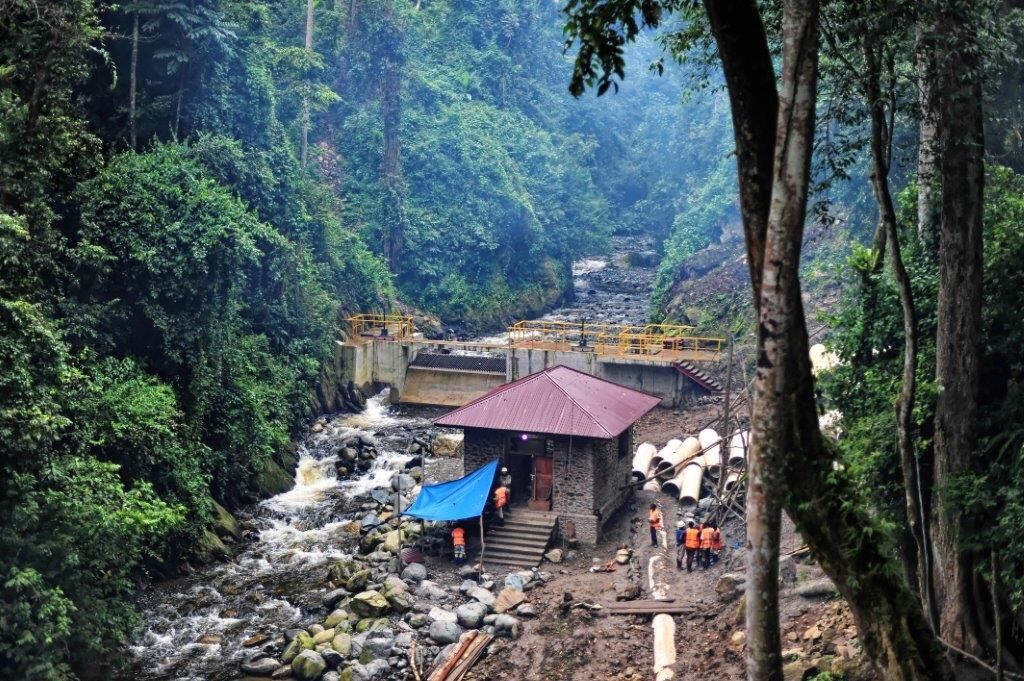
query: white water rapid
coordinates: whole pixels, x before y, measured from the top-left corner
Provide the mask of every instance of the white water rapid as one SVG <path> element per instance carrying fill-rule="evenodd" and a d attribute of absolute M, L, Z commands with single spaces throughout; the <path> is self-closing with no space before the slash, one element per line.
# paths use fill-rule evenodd
<path fill-rule="evenodd" d="M 360 505 L 367 495 L 386 495 L 392 473 L 411 458 L 404 453 L 416 431 L 431 427 L 428 419 L 398 414 L 387 403 L 387 391 L 369 400 L 363 413 L 339 415 L 327 421 L 320 432 L 310 432 L 300 447 L 294 488 L 238 513 L 249 537 L 235 560 L 205 568 L 191 576 L 153 586 L 140 598 L 144 630 L 130 648 L 132 667 L 126 678 L 155 680 L 208 681 L 239 678 L 239 662 L 258 648 L 243 647 L 242 642 L 258 634 L 273 638 L 283 631 L 304 625 L 307 611 L 318 607 L 325 590 L 323 586 L 324 562 L 350 554 L 358 537 L 343 532 L 345 524 L 361 516 Z M 368 470 L 339 481 L 335 469 L 338 445 L 352 436 L 370 439 L 379 454 Z"/>

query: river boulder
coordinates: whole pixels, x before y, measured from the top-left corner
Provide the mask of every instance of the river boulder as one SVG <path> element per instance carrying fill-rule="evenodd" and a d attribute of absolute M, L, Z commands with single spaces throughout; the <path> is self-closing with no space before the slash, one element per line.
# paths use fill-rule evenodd
<path fill-rule="evenodd" d="M 459 624 L 468 629 L 477 629 L 482 625 L 483 619 L 487 614 L 487 608 L 484 604 L 477 602 L 471 602 L 459 606 L 456 610 L 456 616 Z"/>
<path fill-rule="evenodd" d="M 411 563 L 403 569 L 401 576 L 404 580 L 415 582 L 421 582 L 427 578 L 427 568 L 421 563 Z"/>
<path fill-rule="evenodd" d="M 458 642 L 463 631 L 457 623 L 440 620 L 435 620 L 430 626 L 428 632 L 429 637 L 434 641 L 441 644 L 448 644 Z"/>
<path fill-rule="evenodd" d="M 244 673 L 256 676 L 269 676 L 282 665 L 271 657 L 260 657 L 260 658 L 242 663 L 241 668 Z"/>
<path fill-rule="evenodd" d="M 372 573 L 369 569 L 361 569 L 351 574 L 346 581 L 345 586 L 348 591 L 354 593 L 363 589 L 369 581 Z"/>
<path fill-rule="evenodd" d="M 313 681 L 321 676 L 327 668 L 326 662 L 320 654 L 311 650 L 303 650 L 292 662 L 292 672 L 295 677 L 301 681 Z"/>
<path fill-rule="evenodd" d="M 352 598 L 349 606 L 356 615 L 366 618 L 377 618 L 386 614 L 389 608 L 389 604 L 386 598 L 376 590 L 369 590 L 358 594 Z"/>

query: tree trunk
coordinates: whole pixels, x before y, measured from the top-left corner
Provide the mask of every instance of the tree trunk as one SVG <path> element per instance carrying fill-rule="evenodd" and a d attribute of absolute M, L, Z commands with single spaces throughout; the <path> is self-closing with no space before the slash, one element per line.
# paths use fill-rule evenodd
<path fill-rule="evenodd" d="M 748 264 L 754 295 L 755 308 L 759 304 L 764 248 L 772 186 L 772 163 L 775 150 L 775 135 L 778 106 L 775 73 L 761 16 L 755 0 L 704 0 L 704 4 L 718 49 L 728 88 L 735 137 L 741 212 L 744 226 Z"/>
<path fill-rule="evenodd" d="M 936 377 L 939 388 L 935 416 L 934 485 L 941 496 L 942 487 L 969 470 L 976 436 L 979 349 L 982 300 L 982 218 L 984 177 L 981 75 L 971 18 L 950 5 L 938 18 L 937 32 L 945 47 L 939 57 L 938 122 L 941 151 L 941 213 L 939 223 L 939 288 L 937 310 Z M 939 499 L 932 509 L 936 604 L 939 612 L 939 633 L 945 640 L 974 654 L 980 650 L 970 627 L 969 581 L 973 568 L 968 556 L 961 553 L 959 528 L 962 514 Z"/>
<path fill-rule="evenodd" d="M 938 178 L 937 128 L 933 92 L 933 81 L 935 74 L 934 53 L 925 29 L 919 25 L 916 32 L 916 66 L 919 97 L 919 131 L 917 162 L 917 181 L 918 187 L 917 216 L 918 238 L 926 253 L 933 253 L 936 247 L 938 214 L 935 190 Z"/>
<path fill-rule="evenodd" d="M 310 113 L 309 94 L 308 92 L 303 96 L 300 160 L 302 167 L 306 167 L 308 152 L 308 141 L 310 126 Z M 311 52 L 313 47 L 314 7 L 314 0 L 307 0 L 305 31 L 305 40 L 304 45 L 307 53 Z M 305 87 L 309 90 L 309 82 Z"/>
<path fill-rule="evenodd" d="M 751 429 L 751 445 L 748 455 L 749 477 L 747 502 L 748 564 L 746 621 L 747 635 L 747 677 L 753 681 L 779 681 L 783 679 L 778 603 L 778 561 L 782 504 L 785 492 L 785 465 L 795 442 L 791 441 L 792 399 L 795 390 L 791 343 L 798 319 L 802 320 L 798 275 L 813 145 L 816 97 L 818 40 L 818 5 L 816 0 L 789 0 L 784 3 L 782 71 L 771 200 L 762 273 L 758 329 L 760 344 L 754 382 L 754 414 Z"/>
<path fill-rule="evenodd" d="M 891 162 L 889 142 L 891 134 L 881 87 L 882 62 L 879 41 L 866 36 L 864 41 L 865 71 L 864 75 L 865 95 L 870 111 L 870 139 L 871 181 L 879 213 L 878 220 L 888 245 L 890 264 L 900 300 L 905 344 L 901 388 L 896 407 L 896 432 L 904 485 L 907 522 L 915 544 L 902 552 L 905 576 L 921 597 L 926 612 L 930 611 L 931 597 L 929 565 L 930 561 L 926 536 L 919 471 L 913 436 L 913 410 L 916 394 L 916 365 L 918 342 L 916 311 L 910 279 L 903 261 L 897 226 L 897 218 L 889 181 Z"/>
<path fill-rule="evenodd" d="M 891 552 L 877 538 L 884 535 L 852 481 L 835 466 L 835 451 L 820 437 L 808 351 L 808 341 L 797 276 L 798 260 L 790 257 L 786 265 L 792 272 L 779 272 L 777 264 L 764 269 L 772 274 L 773 308 L 788 312 L 788 328 L 774 328 L 772 318 L 760 327 L 759 345 L 764 345 L 767 334 L 788 333 L 772 350 L 787 363 L 768 367 L 763 350 L 759 354 L 759 370 L 776 376 L 791 393 L 782 393 L 776 409 L 785 422 L 773 430 L 787 438 L 792 455 L 786 458 L 784 472 L 787 483 L 785 504 L 802 534 L 850 604 L 865 644 L 865 651 L 882 678 L 909 681 L 952 678 L 941 649 L 923 617 L 919 605 L 892 561 Z M 741 191 L 740 200 L 751 270 L 759 273 L 764 263 L 765 232 L 758 229 L 768 224 L 770 192 L 757 191 L 764 179 L 772 176 L 772 157 L 758 152 L 775 146 L 774 73 L 761 20 L 754 3 L 704 0 L 721 58 L 732 105 Z M 780 234 L 789 242 L 771 245 L 772 254 L 799 254 L 801 229 Z M 769 649 L 761 644 L 761 658 L 755 666 L 768 672 L 760 680 L 780 673 Z M 760 614 L 767 639 L 778 637 L 777 624 Z M 760 274 L 751 274 L 755 303 L 762 299 Z M 807 91 L 807 66 L 788 63 L 793 75 L 804 74 L 803 91 Z M 771 512 L 759 540 L 771 533 Z M 764 375 L 757 379 L 769 392 L 773 387 Z M 804 211 L 789 198 L 785 209 Z M 768 535 L 768 552 L 777 554 Z M 791 124 L 789 118 L 782 119 L 783 129 Z M 748 585 L 748 599 L 753 597 L 754 589 Z M 795 47 L 791 36 L 787 49 Z"/>
<path fill-rule="evenodd" d="M 137 115 L 136 111 L 137 91 L 137 76 L 138 58 L 140 14 L 136 6 L 133 16 L 132 41 L 130 65 L 130 90 L 129 113 L 130 137 L 130 145 L 133 150 L 137 149 Z"/>

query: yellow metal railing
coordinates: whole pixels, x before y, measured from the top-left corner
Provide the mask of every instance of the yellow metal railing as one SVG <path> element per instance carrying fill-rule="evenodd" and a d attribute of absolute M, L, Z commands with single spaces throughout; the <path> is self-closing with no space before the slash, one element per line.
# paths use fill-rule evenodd
<path fill-rule="evenodd" d="M 404 339 L 411 338 L 415 332 L 415 325 L 412 317 L 406 316 L 368 313 L 354 315 L 345 320 L 351 325 L 353 337 L 367 336 L 382 337 L 390 337 L 394 339 Z"/>
<path fill-rule="evenodd" d="M 680 353 L 719 354 L 726 339 L 691 335 L 696 327 L 682 325 L 648 324 L 644 326 L 539 320 L 518 322 L 508 327 L 508 342 L 511 347 L 567 346 L 591 350 L 597 354 L 610 355 L 647 355 Z"/>

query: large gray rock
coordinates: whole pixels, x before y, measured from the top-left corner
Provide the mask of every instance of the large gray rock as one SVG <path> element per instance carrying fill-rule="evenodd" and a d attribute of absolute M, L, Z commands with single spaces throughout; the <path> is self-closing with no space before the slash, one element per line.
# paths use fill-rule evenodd
<path fill-rule="evenodd" d="M 254 660 L 243 662 L 241 668 L 244 673 L 255 676 L 269 676 L 282 665 L 276 660 L 269 657 L 263 657 Z"/>
<path fill-rule="evenodd" d="M 393 476 L 391 480 L 391 486 L 392 490 L 399 491 L 399 490 L 407 492 L 412 490 L 413 487 L 417 484 L 414 478 L 409 475 L 402 473 L 400 473 Z"/>
<path fill-rule="evenodd" d="M 440 621 L 453 623 L 457 622 L 457 617 L 455 613 L 438 607 L 432 607 L 427 616 L 434 621 Z"/>
<path fill-rule="evenodd" d="M 363 650 L 369 650 L 375 658 L 383 659 L 389 656 L 394 645 L 394 637 L 389 631 L 376 631 L 369 634 L 363 642 Z"/>
<path fill-rule="evenodd" d="M 382 678 L 386 676 L 390 670 L 390 665 L 387 660 L 378 659 L 372 661 L 365 665 L 366 678 L 371 679 Z"/>
<path fill-rule="evenodd" d="M 520 574 L 514 573 L 510 573 L 505 578 L 504 582 L 505 586 L 522 591 L 524 588 L 526 582 Z"/>
<path fill-rule="evenodd" d="M 467 592 L 468 596 L 490 608 L 494 606 L 495 600 L 494 594 L 487 590 L 480 587 L 474 587 Z"/>
<path fill-rule="evenodd" d="M 197 562 L 205 564 L 230 558 L 230 552 L 220 538 L 212 530 L 204 529 L 193 549 L 194 558 Z"/>
<path fill-rule="evenodd" d="M 796 588 L 795 592 L 802 597 L 810 599 L 821 599 L 831 598 L 838 595 L 838 591 L 832 581 L 827 578 L 811 581 Z"/>
<path fill-rule="evenodd" d="M 415 582 L 421 582 L 426 579 L 427 575 L 426 567 L 420 563 L 409 563 L 403 570 L 401 575 L 403 579 Z"/>
<path fill-rule="evenodd" d="M 446 598 L 448 594 L 441 586 L 429 580 L 423 580 L 416 589 L 415 594 L 419 597 L 427 600 L 434 601 L 440 600 Z"/>
<path fill-rule="evenodd" d="M 212 501 L 212 512 L 213 529 L 216 534 L 223 538 L 231 537 L 237 540 L 241 538 L 241 528 L 236 518 L 226 509 L 215 501 Z"/>
<path fill-rule="evenodd" d="M 351 600 L 349 606 L 353 613 L 361 617 L 368 618 L 377 618 L 386 614 L 390 606 L 388 600 L 376 590 L 369 590 L 356 595 Z"/>
<path fill-rule="evenodd" d="M 310 650 L 303 650 L 292 662 L 292 672 L 295 677 L 301 681 L 313 681 L 319 678 L 328 667 L 323 657 L 317 652 Z"/>
<path fill-rule="evenodd" d="M 519 620 L 512 616 L 505 614 L 500 614 L 495 616 L 494 622 L 495 632 L 496 636 L 502 636 L 512 638 L 518 638 L 520 631 L 520 625 Z"/>
<path fill-rule="evenodd" d="M 443 644 L 455 643 L 459 641 L 462 631 L 458 624 L 451 622 L 436 620 L 430 625 L 428 632 L 429 637 L 435 642 Z"/>
<path fill-rule="evenodd" d="M 487 616 L 487 607 L 483 604 L 479 602 L 471 602 L 459 606 L 456 610 L 456 616 L 459 624 L 468 629 L 476 629 L 482 626 L 484 616 Z"/>
<path fill-rule="evenodd" d="M 733 601 L 740 597 L 745 591 L 745 575 L 741 573 L 726 573 L 721 576 L 718 581 L 715 588 L 720 600 L 727 602 Z"/>

